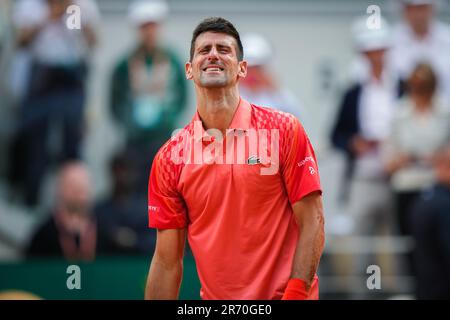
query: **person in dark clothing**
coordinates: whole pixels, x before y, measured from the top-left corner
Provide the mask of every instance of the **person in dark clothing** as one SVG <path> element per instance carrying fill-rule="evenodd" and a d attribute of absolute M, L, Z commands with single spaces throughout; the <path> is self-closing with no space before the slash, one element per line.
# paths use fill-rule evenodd
<path fill-rule="evenodd" d="M 99 254 L 105 255 L 116 254 L 147 254 L 154 250 L 156 239 L 156 234 L 154 230 L 148 228 L 147 207 L 147 198 L 133 192 L 133 185 L 136 178 L 136 174 L 135 167 L 130 164 L 129 155 L 125 152 L 120 152 L 112 159 L 111 166 L 111 170 L 113 189 L 111 195 L 96 205 L 94 210 L 99 228 L 99 241 L 101 245 L 99 249 Z"/>
<path fill-rule="evenodd" d="M 41 184 L 52 160 L 62 163 L 80 158 L 82 140 L 84 128 L 84 107 L 86 99 L 86 86 L 91 52 L 97 42 L 94 26 L 98 17 L 98 11 L 94 1 L 62 0 L 22 0 L 16 2 L 14 8 L 15 26 L 17 30 L 16 45 L 29 56 L 29 68 L 23 95 L 19 103 L 18 118 L 10 153 L 9 181 L 12 187 L 18 194 L 24 194 L 25 205 L 33 207 L 39 204 Z M 75 4 L 80 6 L 83 14 L 81 31 L 69 29 L 66 24 L 68 7 Z"/>
<path fill-rule="evenodd" d="M 424 192 L 413 208 L 411 216 L 412 226 L 412 232 L 415 242 L 415 248 L 413 252 L 416 274 L 416 294 L 418 299 L 450 299 L 450 277 L 449 273 L 450 267 L 450 161 L 450 144 L 438 151 L 435 160 L 434 167 L 437 180 L 436 184 L 430 189 Z"/>
<path fill-rule="evenodd" d="M 72 162 L 65 165 L 61 171 L 59 178 L 56 204 L 52 210 L 52 214 L 35 232 L 32 237 L 26 252 L 26 257 L 63 257 L 68 260 L 76 260 L 91 261 L 95 259 L 97 247 L 97 227 L 95 221 L 90 213 L 91 197 L 90 179 L 87 171 L 83 164 L 76 162 Z"/>

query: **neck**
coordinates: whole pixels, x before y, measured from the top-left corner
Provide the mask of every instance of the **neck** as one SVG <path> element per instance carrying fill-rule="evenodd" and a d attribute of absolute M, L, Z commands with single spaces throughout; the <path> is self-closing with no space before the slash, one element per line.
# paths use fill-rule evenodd
<path fill-rule="evenodd" d="M 372 75 L 373 79 L 375 79 L 377 83 L 381 82 L 382 78 L 383 70 L 383 66 L 380 64 L 376 64 L 372 66 Z"/>
<path fill-rule="evenodd" d="M 415 100 L 415 103 L 417 110 L 423 112 L 428 110 L 431 105 L 432 101 L 432 97 L 430 96 L 416 96 L 414 100 Z"/>
<path fill-rule="evenodd" d="M 146 45 L 144 42 L 139 49 L 144 55 L 148 56 L 152 56 L 154 55 L 156 50 L 156 46 L 154 45 Z"/>
<path fill-rule="evenodd" d="M 197 88 L 197 106 L 198 112 L 203 122 L 205 129 L 210 129 L 212 128 L 220 130 L 224 133 L 231 123 L 234 114 L 238 106 L 240 99 L 238 88 L 236 86 L 231 89 L 229 88 L 219 88 L 213 89 L 201 88 Z"/>
<path fill-rule="evenodd" d="M 427 26 L 422 26 L 424 27 L 416 28 L 413 30 L 416 38 L 419 40 L 424 40 L 427 36 L 429 32 L 429 27 Z"/>

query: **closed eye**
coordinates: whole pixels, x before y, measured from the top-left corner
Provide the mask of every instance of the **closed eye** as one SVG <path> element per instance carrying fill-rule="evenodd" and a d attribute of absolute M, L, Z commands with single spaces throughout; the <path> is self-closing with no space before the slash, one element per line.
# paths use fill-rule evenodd
<path fill-rule="evenodd" d="M 218 50 L 220 53 L 224 53 L 225 54 L 230 52 L 231 50 L 231 48 L 227 46 L 220 46 L 219 44 L 218 49 Z"/>

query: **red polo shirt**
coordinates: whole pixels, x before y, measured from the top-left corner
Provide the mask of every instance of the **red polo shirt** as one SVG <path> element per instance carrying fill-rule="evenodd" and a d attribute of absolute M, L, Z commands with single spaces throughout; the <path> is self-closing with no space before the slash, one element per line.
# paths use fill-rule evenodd
<path fill-rule="evenodd" d="M 294 116 L 277 110 L 252 105 L 241 99 L 232 121 L 229 132 L 223 139 L 212 139 L 209 131 L 205 133 L 198 112 L 189 124 L 162 147 L 154 159 L 149 181 L 149 227 L 161 229 L 187 228 L 188 240 L 195 259 L 202 288 L 200 295 L 204 299 L 281 299 L 288 280 L 299 235 L 292 208 L 293 204 L 312 192 L 321 190 L 315 154 L 303 127 Z"/>

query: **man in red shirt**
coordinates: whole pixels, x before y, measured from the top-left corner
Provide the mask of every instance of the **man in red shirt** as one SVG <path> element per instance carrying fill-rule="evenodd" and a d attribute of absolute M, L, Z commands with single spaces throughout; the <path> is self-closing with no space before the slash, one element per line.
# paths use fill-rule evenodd
<path fill-rule="evenodd" d="M 153 162 L 149 183 L 149 226 L 157 229 L 157 244 L 150 268 L 145 295 L 146 299 L 177 299 L 182 277 L 184 245 L 187 237 L 195 259 L 202 288 L 200 294 L 203 299 L 318 299 L 318 279 L 316 273 L 324 244 L 324 223 L 319 175 L 314 151 L 302 126 L 294 116 L 274 109 L 255 106 L 239 97 L 238 81 L 246 76 L 247 64 L 243 59 L 243 49 L 238 33 L 232 24 L 223 18 L 208 18 L 201 22 L 194 31 L 191 46 L 190 60 L 186 65 L 186 78 L 194 81 L 197 98 L 197 111 L 191 122 L 160 149 Z"/>

